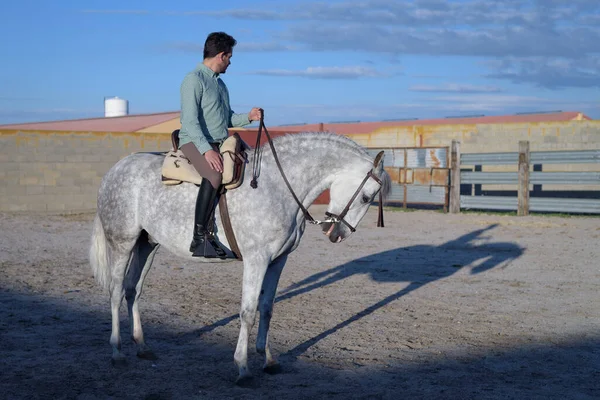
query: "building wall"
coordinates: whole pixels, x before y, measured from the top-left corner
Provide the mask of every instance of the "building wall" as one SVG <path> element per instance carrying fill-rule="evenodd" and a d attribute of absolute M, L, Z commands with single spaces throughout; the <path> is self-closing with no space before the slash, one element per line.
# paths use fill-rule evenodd
<path fill-rule="evenodd" d="M 522 123 L 445 125 L 419 125 L 382 128 L 371 133 L 350 135 L 351 138 L 366 147 L 426 147 L 449 146 L 453 140 L 460 141 L 460 153 L 519 152 L 519 141 L 526 140 L 530 142 L 530 151 L 588 150 L 600 149 L 600 121 L 580 120 L 578 121 Z M 543 166 L 543 171 L 600 171 L 600 164 L 588 164 L 554 165 L 550 164 Z M 600 190 L 598 186 L 573 185 L 569 186 L 544 185 L 543 190 Z M 517 165 L 512 166 L 484 166 L 482 171 L 517 171 Z M 517 187 L 505 185 L 482 185 L 482 190 L 513 190 Z"/>
<path fill-rule="evenodd" d="M 569 121 L 567 122 L 532 123 L 487 124 L 475 125 L 419 125 L 383 128 L 368 134 L 356 134 L 349 136 L 362 145 L 368 147 L 383 147 L 390 146 L 405 147 L 449 146 L 452 140 L 457 140 L 461 142 L 461 152 L 468 153 L 511 152 L 518 151 L 518 142 L 522 140 L 529 140 L 531 151 L 600 149 L 600 121 Z"/>
<path fill-rule="evenodd" d="M 97 191 L 102 177 L 118 160 L 131 153 L 142 151 L 165 151 L 171 149 L 170 133 L 131 133 L 20 131 L 0 130 L 0 211 L 29 211 L 72 212 L 95 209 Z M 519 140 L 530 140 L 530 151 L 600 149 L 600 121 L 571 121 L 547 123 L 467 125 L 439 125 L 384 128 L 368 134 L 348 135 L 360 144 L 367 147 L 405 147 L 450 146 L 452 139 L 461 141 L 461 153 L 495 152 L 516 152 Z M 600 164 L 566 166 L 567 170 L 598 170 Z M 250 145 L 254 145 L 254 138 L 243 137 Z M 549 166 L 543 170 L 550 171 L 554 166 Z M 560 170 L 565 170 L 565 166 L 556 166 Z"/>
<path fill-rule="evenodd" d="M 0 131 L 0 211 L 27 211 L 74 212 L 95 209 L 97 192 L 101 179 L 111 166 L 126 155 L 140 151 L 162 151 L 171 149 L 170 135 L 162 134 L 79 132 L 70 132 Z"/>

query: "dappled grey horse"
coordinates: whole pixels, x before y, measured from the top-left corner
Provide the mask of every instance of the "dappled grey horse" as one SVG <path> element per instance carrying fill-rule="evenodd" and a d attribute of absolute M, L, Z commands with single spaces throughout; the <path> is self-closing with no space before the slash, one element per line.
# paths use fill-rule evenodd
<path fill-rule="evenodd" d="M 152 154 L 140 153 L 127 156 L 114 165 L 105 175 L 99 188 L 97 213 L 94 222 L 90 252 L 90 262 L 96 280 L 110 292 L 112 319 L 111 347 L 113 364 L 125 363 L 125 357 L 121 351 L 119 309 L 124 296 L 127 302 L 132 337 L 138 348 L 138 357 L 153 359 L 155 354 L 145 345 L 138 306 L 143 284 L 159 245 L 166 247 L 170 252 L 187 259 L 205 262 L 224 262 L 219 259 L 192 258 L 188 248 L 192 234 L 197 187 L 189 182 L 174 187 L 161 184 L 161 169 L 163 157 Z M 268 331 L 278 282 L 289 253 L 297 248 L 305 228 L 305 214 L 286 185 L 270 148 L 265 146 L 261 151 L 258 187 L 253 189 L 248 178 L 240 187 L 226 194 L 232 226 L 243 258 L 243 279 L 239 337 L 234 357 L 239 371 L 238 382 L 251 376 L 247 364 L 248 337 L 255 321 L 256 311 L 261 311 L 256 349 L 265 356 L 264 369 L 277 368 L 277 362 L 269 350 Z M 308 207 L 325 189 L 330 188 L 329 218 L 322 229 L 333 243 L 341 242 L 350 235 L 366 213 L 376 194 L 381 191 L 384 196 L 390 191 L 390 179 L 378 158 L 374 161 L 362 147 L 346 137 L 327 133 L 302 133 L 277 138 L 273 141 L 282 169 L 302 207 Z M 218 209 L 216 215 L 217 232 L 224 232 Z M 230 248 L 224 234 L 218 234 L 220 242 Z"/>

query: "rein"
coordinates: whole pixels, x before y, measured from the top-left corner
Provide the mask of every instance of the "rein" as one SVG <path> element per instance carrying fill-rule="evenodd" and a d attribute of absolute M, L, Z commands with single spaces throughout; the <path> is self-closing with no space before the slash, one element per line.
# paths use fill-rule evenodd
<path fill-rule="evenodd" d="M 337 215 L 327 212 L 325 213 L 328 219 L 324 221 L 316 220 L 312 217 L 307 209 L 303 205 L 296 195 L 283 170 L 278 157 L 270 135 L 264 123 L 264 110 L 261 108 L 261 115 L 257 138 L 254 150 L 253 167 L 252 179 L 250 185 L 254 190 L 259 185 L 257 181 L 259 172 L 260 162 L 260 141 L 263 128 L 273 154 L 276 164 L 285 183 L 291 194 L 303 213 L 305 218 L 309 223 L 317 225 L 328 223 L 337 223 L 341 222 L 348 226 L 351 232 L 355 232 L 356 228 L 350 225 L 344 218 L 349 210 L 352 203 L 365 185 L 369 178 L 373 178 L 381 187 L 382 183 L 381 180 L 373 174 L 372 170 L 369 171 L 341 213 Z M 379 206 L 377 227 L 384 227 L 383 216 L 383 199 L 381 189 L 379 192 Z M 377 156 L 374 162 L 374 166 L 377 166 L 383 155 L 383 150 Z"/>
<path fill-rule="evenodd" d="M 250 184 L 253 189 L 257 188 L 258 171 L 260 163 L 260 140 L 263 128 L 278 168 L 286 184 L 294 199 L 302 211 L 306 220 L 313 224 L 319 224 L 323 222 L 318 221 L 313 218 L 297 197 L 290 184 L 283 170 L 279 160 L 274 146 L 272 140 L 264 123 L 264 110 L 261 109 L 261 116 L 254 153 L 253 166 L 253 176 Z"/>

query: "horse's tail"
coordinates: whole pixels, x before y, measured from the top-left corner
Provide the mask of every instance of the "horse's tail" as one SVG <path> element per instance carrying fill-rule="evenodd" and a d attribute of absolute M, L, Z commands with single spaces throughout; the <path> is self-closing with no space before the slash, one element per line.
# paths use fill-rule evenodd
<path fill-rule="evenodd" d="M 111 281 L 111 276 L 109 256 L 109 251 L 103 226 L 98 214 L 96 214 L 93 225 L 90 250 L 89 251 L 89 257 L 91 269 L 98 284 L 107 289 L 109 288 Z"/>

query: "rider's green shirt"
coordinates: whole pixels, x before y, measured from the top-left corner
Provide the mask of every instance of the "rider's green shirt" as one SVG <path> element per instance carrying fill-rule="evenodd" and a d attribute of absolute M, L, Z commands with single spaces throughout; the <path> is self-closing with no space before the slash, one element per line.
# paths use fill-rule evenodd
<path fill-rule="evenodd" d="M 236 114 L 231 109 L 228 90 L 224 82 L 219 78 L 219 74 L 213 71 L 201 62 L 195 70 L 186 75 L 181 85 L 180 91 L 181 97 L 181 113 L 180 117 L 181 125 L 179 137 L 181 146 L 192 141 L 202 154 L 212 149 L 210 143 L 220 143 L 228 137 L 228 127 L 241 127 L 250 123 L 247 113 Z"/>

